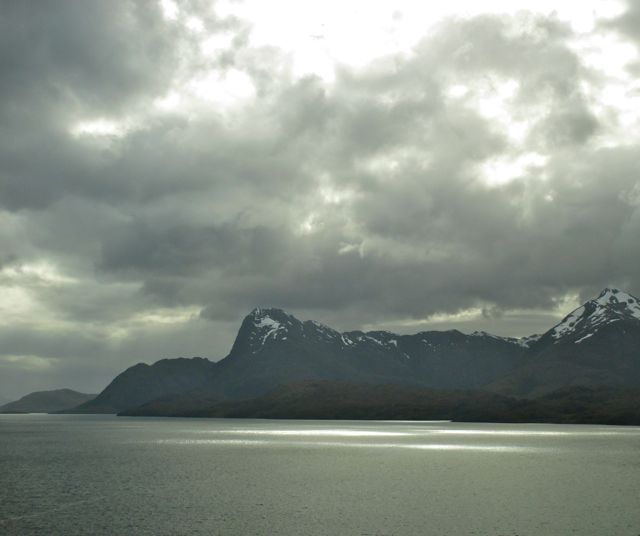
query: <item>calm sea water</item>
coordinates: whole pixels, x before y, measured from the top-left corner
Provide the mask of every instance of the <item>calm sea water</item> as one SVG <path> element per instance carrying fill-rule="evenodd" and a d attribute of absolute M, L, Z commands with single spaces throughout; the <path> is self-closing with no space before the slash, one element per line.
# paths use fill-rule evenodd
<path fill-rule="evenodd" d="M 0 415 L 0 534 L 7 535 L 419 535 L 640 535 L 640 428 L 584 426 L 462 424 L 419 422 L 288 421 L 151 419 L 104 416 Z"/>

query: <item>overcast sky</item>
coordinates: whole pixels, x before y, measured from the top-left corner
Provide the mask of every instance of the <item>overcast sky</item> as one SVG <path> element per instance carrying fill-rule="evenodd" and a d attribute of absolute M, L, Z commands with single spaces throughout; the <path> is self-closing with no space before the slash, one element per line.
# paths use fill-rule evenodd
<path fill-rule="evenodd" d="M 640 2 L 474 1 L 326 1 L 275 0 L 164 2 L 0 0 L 0 396 L 10 399 L 36 389 L 69 387 L 85 391 L 100 391 L 116 373 L 135 363 L 179 356 L 225 357 L 242 318 L 256 305 L 282 307 L 303 319 L 314 318 L 340 329 L 389 329 L 401 332 L 455 328 L 519 336 L 547 330 L 563 314 L 607 285 L 640 293 Z"/>

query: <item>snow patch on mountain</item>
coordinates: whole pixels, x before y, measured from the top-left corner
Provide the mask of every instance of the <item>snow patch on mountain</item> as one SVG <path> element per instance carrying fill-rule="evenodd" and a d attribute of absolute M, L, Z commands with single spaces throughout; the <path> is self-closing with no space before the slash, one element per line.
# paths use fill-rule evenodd
<path fill-rule="evenodd" d="M 571 333 L 574 329 L 576 325 L 581 319 L 585 312 L 585 306 L 581 306 L 575 310 L 565 317 L 562 322 L 553 328 L 551 335 L 554 339 L 558 339 L 566 335 Z"/>
<path fill-rule="evenodd" d="M 528 348 L 542 336 L 537 334 L 521 338 L 507 337 L 498 336 L 484 331 L 475 331 L 470 334 L 470 336 L 475 337 L 485 337 L 517 345 L 524 348 Z"/>
<path fill-rule="evenodd" d="M 256 324 L 256 327 L 261 328 L 267 328 L 266 332 L 262 338 L 261 344 L 263 345 L 270 336 L 274 335 L 274 339 L 276 333 L 285 328 L 280 323 L 273 319 L 268 317 L 264 317 L 260 322 Z"/>
<path fill-rule="evenodd" d="M 525 348 L 529 348 L 530 347 L 542 337 L 542 335 L 540 334 L 534 334 L 529 336 L 523 337 L 516 339 L 516 343 L 521 346 Z"/>
<path fill-rule="evenodd" d="M 376 331 L 372 332 L 369 332 L 364 336 L 378 345 L 386 348 L 391 347 L 398 348 L 398 342 L 395 334 L 389 332 L 383 331 Z"/>
<path fill-rule="evenodd" d="M 371 341 L 380 346 L 384 346 L 383 342 L 374 337 L 374 336 L 368 334 L 364 336 L 366 337 L 365 338 Z"/>
<path fill-rule="evenodd" d="M 609 306 L 610 308 L 623 309 L 632 317 L 640 320 L 640 304 L 638 299 L 631 295 L 617 289 L 612 289 L 606 288 L 595 301 L 599 306 Z"/>
<path fill-rule="evenodd" d="M 268 316 L 266 316 L 261 318 L 254 324 L 257 328 L 261 328 L 266 327 L 276 329 L 280 327 L 281 327 L 281 323 Z"/>
<path fill-rule="evenodd" d="M 631 295 L 614 288 L 605 288 L 598 297 L 587 302 L 573 311 L 549 332 L 555 343 L 567 337 L 578 336 L 574 343 L 578 344 L 589 338 L 603 326 L 623 320 L 640 320 L 640 301 Z"/>
<path fill-rule="evenodd" d="M 594 333 L 589 333 L 575 341 L 576 344 L 578 344 L 587 339 L 593 336 Z"/>
<path fill-rule="evenodd" d="M 333 339 L 341 335 L 337 331 L 332 328 L 314 320 L 310 320 L 309 323 L 315 327 L 317 332 L 323 336 Z"/>
<path fill-rule="evenodd" d="M 276 309 L 267 309 L 255 308 L 250 315 L 253 326 L 250 342 L 251 341 L 252 353 L 258 352 L 270 338 L 275 340 L 280 333 L 281 335 L 281 340 L 286 340 L 287 329 L 292 323 L 292 317 L 283 311 Z"/>
<path fill-rule="evenodd" d="M 351 346 L 355 344 L 347 335 L 343 334 L 340 335 L 341 339 L 341 342 L 346 346 Z"/>

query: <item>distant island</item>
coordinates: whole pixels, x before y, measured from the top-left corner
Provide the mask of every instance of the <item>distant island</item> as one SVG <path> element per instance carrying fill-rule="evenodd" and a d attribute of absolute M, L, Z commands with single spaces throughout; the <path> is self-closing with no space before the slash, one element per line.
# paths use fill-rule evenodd
<path fill-rule="evenodd" d="M 15 401 L 0 406 L 0 413 L 51 413 L 73 408 L 79 405 L 95 398 L 96 394 L 88 394 L 82 393 L 69 389 L 59 389 L 56 390 L 33 392 Z"/>
<path fill-rule="evenodd" d="M 400 335 L 384 331 L 360 331 L 340 332 L 314 321 L 302 321 L 278 308 L 256 308 L 243 320 L 229 355 L 217 363 L 203 358 L 163 359 L 152 365 L 138 364 L 119 374 L 101 393 L 70 408 L 56 410 L 65 413 L 109 413 L 133 416 L 245 417 L 282 418 L 443 419 L 469 421 L 640 424 L 640 300 L 620 290 L 608 288 L 572 312 L 545 333 L 517 339 L 492 335 L 484 332 L 426 331 L 411 335 Z"/>

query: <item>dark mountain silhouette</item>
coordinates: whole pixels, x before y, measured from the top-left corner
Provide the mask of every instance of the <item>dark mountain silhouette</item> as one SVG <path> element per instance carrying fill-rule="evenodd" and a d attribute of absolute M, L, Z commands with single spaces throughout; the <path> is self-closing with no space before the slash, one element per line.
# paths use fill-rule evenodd
<path fill-rule="evenodd" d="M 83 413 L 113 413 L 140 405 L 158 398 L 176 400 L 186 393 L 184 403 L 192 405 L 194 400 L 230 398 L 234 399 L 253 398 L 283 384 L 310 379 L 347 380 L 357 382 L 417 384 L 442 388 L 462 388 L 479 387 L 513 369 L 522 362 L 525 347 L 515 341 L 478 333 L 466 335 L 454 330 L 446 332 L 424 332 L 414 335 L 397 335 L 382 331 L 364 333 L 359 331 L 342 333 L 314 321 L 302 321 L 279 309 L 255 308 L 243 321 L 229 355 L 217 364 L 201 358 L 187 359 L 165 359 L 152 365 L 138 364 L 128 369 L 115 378 L 107 388 L 94 399 L 69 411 Z"/>
<path fill-rule="evenodd" d="M 525 348 L 513 340 L 508 340 L 483 334 L 465 335 L 456 330 L 444 332 L 422 332 L 415 335 L 398 335 L 384 331 L 361 332 L 355 331 L 341 333 L 329 327 L 313 321 L 302 321 L 279 309 L 258 309 L 253 310 L 244 320 L 229 355 L 222 360 L 208 387 L 210 392 L 232 398 L 245 398 L 257 396 L 279 385 L 307 379 L 343 380 L 374 383 L 409 383 L 440 388 L 470 388 L 482 386 L 520 365 L 523 361 Z"/>
<path fill-rule="evenodd" d="M 640 302 L 634 297 L 615 289 L 605 289 L 600 295 L 574 311 L 546 333 L 518 339 L 499 337 L 481 331 L 467 335 L 457 331 L 427 331 L 412 335 L 399 335 L 384 331 L 360 332 L 340 332 L 314 321 L 302 321 L 279 309 L 255 308 L 243 321 L 229 355 L 216 364 L 200 358 L 160 361 L 152 366 L 137 365 L 120 374 L 96 399 L 74 409 L 83 412 L 119 412 L 143 406 L 152 414 L 196 414 L 204 408 L 261 397 L 281 387 L 310 380 L 365 385 L 394 384 L 396 388 L 456 391 L 485 389 L 498 396 L 535 398 L 568 387 L 640 388 Z"/>
<path fill-rule="evenodd" d="M 191 359 L 183 358 L 161 360 L 152 365 L 141 363 L 129 368 L 120 374 L 95 398 L 64 412 L 69 413 L 116 413 L 125 409 L 138 406 L 156 398 L 177 393 L 188 392 L 198 388 L 205 384 L 216 369 L 216 364 L 204 358 L 196 357 Z"/>
<path fill-rule="evenodd" d="M 0 407 L 0 413 L 49 413 L 72 408 L 92 399 L 97 395 L 81 393 L 70 389 L 60 389 L 58 390 L 42 391 L 30 393 L 16 401 L 10 402 Z"/>

